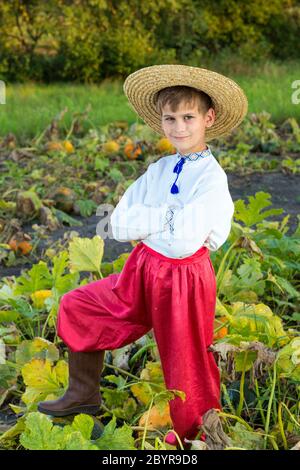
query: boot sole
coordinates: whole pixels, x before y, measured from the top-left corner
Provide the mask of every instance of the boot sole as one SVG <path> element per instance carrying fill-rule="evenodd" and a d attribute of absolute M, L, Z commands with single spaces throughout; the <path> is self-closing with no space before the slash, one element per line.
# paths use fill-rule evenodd
<path fill-rule="evenodd" d="M 51 410 L 41 407 L 43 406 L 38 405 L 38 411 L 43 413 L 49 415 L 57 417 L 66 416 L 74 414 L 78 414 L 82 413 L 92 415 L 97 415 L 100 411 L 100 406 L 94 405 L 82 405 L 77 407 L 71 408 L 64 410 Z"/>

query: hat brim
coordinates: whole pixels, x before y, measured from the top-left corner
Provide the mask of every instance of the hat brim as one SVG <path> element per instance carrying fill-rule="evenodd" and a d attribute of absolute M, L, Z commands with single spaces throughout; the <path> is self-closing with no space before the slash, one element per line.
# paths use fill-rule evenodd
<path fill-rule="evenodd" d="M 165 64 L 146 67 L 138 70 L 129 75 L 125 80 L 123 86 L 124 92 L 133 108 L 142 119 L 146 123 L 155 131 L 161 135 L 165 135 L 161 126 L 161 115 L 156 111 L 155 100 L 155 94 L 162 89 L 170 86 L 181 85 L 189 86 L 203 91 L 211 97 L 214 107 L 216 116 L 214 124 L 209 128 L 206 129 L 205 134 L 206 142 L 228 134 L 241 123 L 248 111 L 248 101 L 246 96 L 241 88 L 236 82 L 221 74 L 204 68 L 183 65 L 171 64 Z"/>

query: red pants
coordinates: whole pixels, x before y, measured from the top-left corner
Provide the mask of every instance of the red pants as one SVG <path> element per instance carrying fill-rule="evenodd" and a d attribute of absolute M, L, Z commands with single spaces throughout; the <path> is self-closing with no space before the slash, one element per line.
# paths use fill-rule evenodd
<path fill-rule="evenodd" d="M 198 431 L 197 425 L 201 424 L 201 417 L 210 408 L 221 409 L 220 398 L 220 379 L 219 370 L 212 352 L 206 350 L 213 341 L 213 333 L 216 298 L 216 282 L 214 269 L 209 256 L 208 247 L 202 247 L 190 257 L 179 259 L 169 258 L 157 252 L 140 242 L 132 251 L 120 273 L 111 274 L 107 277 L 77 288 L 63 295 L 60 304 L 57 325 L 57 334 L 72 351 L 114 350 L 134 342 L 152 329 L 157 343 L 162 368 L 167 389 L 183 390 L 186 394 L 185 402 L 179 396 L 169 401 L 171 418 L 175 430 L 183 441 L 184 437 L 191 439 L 195 438 Z"/>

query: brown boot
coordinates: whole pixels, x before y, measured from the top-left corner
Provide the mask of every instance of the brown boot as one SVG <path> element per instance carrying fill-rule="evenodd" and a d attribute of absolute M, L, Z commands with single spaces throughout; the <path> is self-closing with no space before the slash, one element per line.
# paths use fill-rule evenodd
<path fill-rule="evenodd" d="M 38 404 L 38 411 L 50 415 L 58 417 L 79 413 L 84 413 L 94 415 L 99 412 L 102 400 L 100 393 L 100 379 L 104 361 L 105 354 L 105 350 L 100 350 L 88 352 L 72 352 L 69 348 L 69 383 L 68 388 L 64 395 L 57 400 L 40 402 Z"/>

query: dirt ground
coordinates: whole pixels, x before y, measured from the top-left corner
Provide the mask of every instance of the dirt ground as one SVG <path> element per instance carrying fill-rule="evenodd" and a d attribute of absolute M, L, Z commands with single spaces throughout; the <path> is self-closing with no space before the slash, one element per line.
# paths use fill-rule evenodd
<path fill-rule="evenodd" d="M 248 196 L 253 195 L 259 191 L 263 191 L 269 193 L 272 204 L 265 209 L 266 210 L 273 208 L 281 208 L 285 211 L 277 216 L 272 216 L 267 220 L 282 220 L 287 214 L 291 215 L 288 223 L 289 229 L 286 235 L 291 235 L 295 230 L 298 224 L 297 215 L 300 214 L 300 175 L 287 175 L 280 172 L 269 172 L 261 173 L 257 172 L 244 177 L 233 173 L 227 173 L 229 189 L 233 200 L 244 199 L 246 204 L 248 201 Z"/>
<path fill-rule="evenodd" d="M 267 208 L 280 208 L 285 209 L 283 213 L 277 216 L 270 217 L 269 220 L 282 220 L 285 215 L 290 214 L 289 227 L 287 234 L 290 235 L 294 232 L 297 226 L 297 216 L 300 212 L 299 210 L 300 200 L 300 175 L 287 175 L 280 172 L 269 172 L 261 173 L 257 172 L 247 176 L 241 176 L 237 174 L 227 172 L 229 188 L 233 201 L 244 198 L 246 205 L 248 201 L 247 196 L 253 195 L 260 190 L 271 194 L 272 205 Z M 46 247 L 63 236 L 66 231 L 74 230 L 78 232 L 81 237 L 87 237 L 91 238 L 96 235 L 96 227 L 100 220 L 99 216 L 94 215 L 85 218 L 78 216 L 71 216 L 76 219 L 80 220 L 84 223 L 81 227 L 75 226 L 72 227 L 66 226 L 49 234 L 48 240 L 42 240 L 37 249 L 37 254 L 41 253 Z M 133 248 L 132 243 L 122 242 L 118 242 L 108 238 L 104 240 L 105 246 L 103 261 L 109 262 L 115 259 L 123 252 L 131 252 Z M 19 275 L 24 268 L 28 268 L 32 265 L 30 263 L 9 267 L 0 266 L 0 278 L 6 276 Z M 24 226 L 24 230 L 29 234 L 33 231 L 30 225 Z"/>

